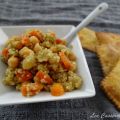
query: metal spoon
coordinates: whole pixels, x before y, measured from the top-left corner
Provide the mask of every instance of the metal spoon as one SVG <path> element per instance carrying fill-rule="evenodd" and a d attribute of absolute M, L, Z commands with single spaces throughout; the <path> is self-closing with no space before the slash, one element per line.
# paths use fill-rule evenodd
<path fill-rule="evenodd" d="M 73 42 L 74 38 L 79 31 L 84 27 L 88 25 L 92 20 L 93 22 L 93 19 L 99 15 L 107 9 L 108 9 L 108 4 L 106 3 L 102 3 L 100 4 L 86 17 L 76 28 L 66 35 L 63 39 L 67 40 L 67 44 L 68 46 L 71 42 L 72 40 Z"/>

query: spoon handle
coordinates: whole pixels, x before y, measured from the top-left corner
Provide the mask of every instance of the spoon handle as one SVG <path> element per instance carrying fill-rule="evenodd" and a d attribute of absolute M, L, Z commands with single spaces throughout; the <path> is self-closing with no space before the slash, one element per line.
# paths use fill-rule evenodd
<path fill-rule="evenodd" d="M 72 41 L 75 36 L 81 29 L 89 24 L 92 20 L 103 12 L 108 8 L 108 4 L 106 3 L 102 3 L 100 4 L 86 17 L 74 30 L 67 34 L 67 35 L 63 38 L 67 40 L 67 44 L 68 44 Z"/>

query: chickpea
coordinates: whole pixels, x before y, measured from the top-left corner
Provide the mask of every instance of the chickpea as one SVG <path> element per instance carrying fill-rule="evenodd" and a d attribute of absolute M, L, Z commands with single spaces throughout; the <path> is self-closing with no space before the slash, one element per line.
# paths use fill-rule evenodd
<path fill-rule="evenodd" d="M 80 88 L 82 84 L 82 80 L 80 79 L 75 79 L 74 82 L 74 87 L 76 88 Z"/>
<path fill-rule="evenodd" d="M 64 82 L 63 85 L 66 92 L 72 91 L 74 88 L 72 81 L 66 81 L 68 82 Z"/>
<path fill-rule="evenodd" d="M 43 41 L 44 39 L 44 34 L 42 33 L 43 32 L 36 29 L 32 29 L 32 30 L 27 31 L 26 35 L 27 34 L 30 36 L 35 36 L 40 40 L 38 41 Z"/>
<path fill-rule="evenodd" d="M 57 52 L 57 47 L 56 46 L 52 46 L 50 49 L 53 53 L 57 53 L 58 51 Z"/>
<path fill-rule="evenodd" d="M 30 49 L 27 47 L 23 47 L 19 52 L 20 56 L 22 56 L 24 58 L 30 55 L 34 55 L 34 52 Z"/>
<path fill-rule="evenodd" d="M 37 43 L 39 43 L 39 41 L 37 37 L 35 36 L 31 36 L 29 40 L 30 40 L 31 43 L 35 45 Z"/>
<path fill-rule="evenodd" d="M 76 56 L 71 52 L 71 54 L 70 52 L 68 56 L 70 60 L 75 61 L 76 60 Z"/>
<path fill-rule="evenodd" d="M 13 56 L 8 59 L 8 63 L 9 67 L 14 68 L 16 68 L 18 66 L 19 60 L 17 57 Z"/>
<path fill-rule="evenodd" d="M 17 49 L 21 49 L 22 47 L 22 45 L 20 41 L 14 41 L 13 43 L 12 41 L 12 46 Z"/>
<path fill-rule="evenodd" d="M 35 44 L 34 50 L 36 53 L 40 51 L 42 48 L 39 44 L 38 42 L 37 44 Z"/>
<path fill-rule="evenodd" d="M 70 70 L 72 71 L 76 71 L 77 67 L 77 65 L 75 61 L 70 61 L 72 62 L 72 66 Z"/>
<path fill-rule="evenodd" d="M 30 55 L 28 56 L 23 60 L 22 65 L 23 69 L 27 69 L 28 70 L 32 68 L 36 65 L 36 60 L 34 55 Z"/>

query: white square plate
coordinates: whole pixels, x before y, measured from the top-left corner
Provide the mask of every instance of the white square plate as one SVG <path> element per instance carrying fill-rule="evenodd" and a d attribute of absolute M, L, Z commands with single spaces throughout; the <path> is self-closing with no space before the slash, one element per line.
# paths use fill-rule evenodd
<path fill-rule="evenodd" d="M 21 93 L 15 90 L 3 85 L 2 80 L 3 79 L 6 67 L 4 63 L 0 60 L 0 105 L 15 104 L 31 103 L 38 102 L 52 101 L 69 99 L 80 98 L 86 98 L 90 97 L 95 96 L 95 89 L 93 83 L 88 66 L 86 61 L 85 56 L 82 49 L 81 44 L 77 36 L 74 41 L 71 43 L 73 46 L 73 51 L 77 57 L 77 66 L 78 68 L 77 73 L 81 76 L 83 80 L 83 84 L 81 89 L 75 90 L 71 92 L 67 92 L 62 96 L 57 97 L 51 96 L 51 94 L 46 92 L 42 92 L 35 96 L 28 98 L 22 96 Z M 8 37 L 15 35 L 18 35 L 24 32 L 26 29 L 35 28 L 39 29 L 45 32 L 49 30 L 50 30 L 56 33 L 58 37 L 62 38 L 63 37 L 68 33 L 70 32 L 70 30 L 75 28 L 74 26 L 68 25 L 45 25 L 41 26 L 10 26 L 9 27 L 5 26 L 1 27 L 0 30 L 0 49 L 1 51 Z"/>

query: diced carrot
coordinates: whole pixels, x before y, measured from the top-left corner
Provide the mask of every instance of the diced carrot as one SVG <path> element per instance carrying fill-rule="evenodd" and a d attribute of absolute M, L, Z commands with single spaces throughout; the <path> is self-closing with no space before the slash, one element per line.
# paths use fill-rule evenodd
<path fill-rule="evenodd" d="M 27 96 L 27 87 L 24 83 L 21 88 L 21 92 L 23 96 Z"/>
<path fill-rule="evenodd" d="M 16 76 L 19 82 L 25 82 L 31 80 L 33 77 L 31 72 L 27 70 L 20 69 L 20 71 L 19 69 L 16 73 Z"/>
<path fill-rule="evenodd" d="M 52 95 L 55 96 L 60 96 L 64 94 L 64 89 L 61 83 L 55 83 L 51 86 L 50 90 Z"/>
<path fill-rule="evenodd" d="M 9 53 L 8 48 L 4 48 L 2 51 L 2 55 L 7 58 Z"/>
<path fill-rule="evenodd" d="M 38 38 L 40 41 L 43 41 L 43 36 L 41 32 L 37 30 L 32 30 L 29 34 L 30 36 L 34 36 Z"/>
<path fill-rule="evenodd" d="M 24 45 L 20 42 L 21 43 L 17 44 L 16 49 L 20 50 L 23 46 Z"/>
<path fill-rule="evenodd" d="M 52 84 L 53 82 L 52 78 L 49 76 L 45 76 L 44 78 L 46 83 L 48 84 Z"/>
<path fill-rule="evenodd" d="M 30 32 L 31 37 L 32 36 L 36 36 L 37 38 L 38 34 L 38 31 L 34 30 Z"/>
<path fill-rule="evenodd" d="M 39 83 L 25 83 L 27 84 L 22 84 L 21 91 L 23 96 L 32 96 L 37 94 L 43 89 L 43 85 Z"/>
<path fill-rule="evenodd" d="M 55 42 L 57 44 L 63 44 L 64 46 L 65 42 L 64 41 L 60 39 L 56 39 Z"/>
<path fill-rule="evenodd" d="M 28 45 L 30 43 L 29 38 L 28 36 L 23 36 L 21 42 L 23 45 Z"/>
<path fill-rule="evenodd" d="M 64 68 L 68 70 L 72 67 L 72 63 L 71 62 L 68 58 L 64 53 L 62 50 L 59 54 L 61 60 L 61 64 L 62 63 Z"/>
<path fill-rule="evenodd" d="M 56 34 L 54 32 L 50 32 L 51 36 L 56 37 Z"/>
<path fill-rule="evenodd" d="M 42 83 L 51 84 L 53 83 L 53 82 L 52 78 L 48 75 L 41 71 L 39 71 L 37 72 L 35 77 L 38 79 L 36 80 Z"/>
<path fill-rule="evenodd" d="M 36 77 L 40 78 L 38 79 L 43 79 L 45 75 L 45 73 L 41 71 L 39 71 L 36 73 Z"/>

